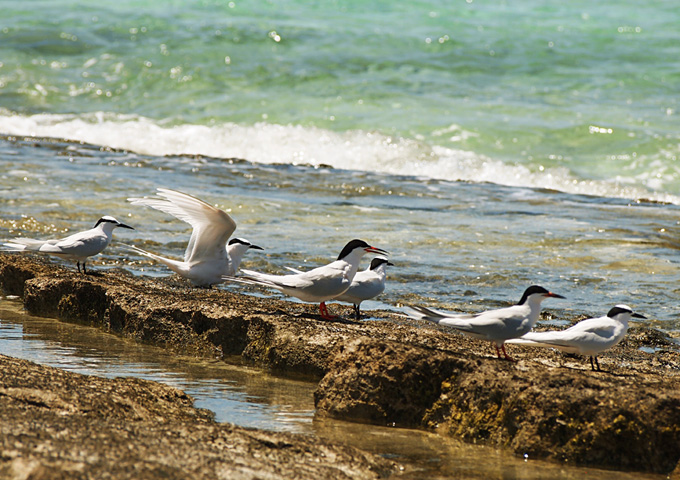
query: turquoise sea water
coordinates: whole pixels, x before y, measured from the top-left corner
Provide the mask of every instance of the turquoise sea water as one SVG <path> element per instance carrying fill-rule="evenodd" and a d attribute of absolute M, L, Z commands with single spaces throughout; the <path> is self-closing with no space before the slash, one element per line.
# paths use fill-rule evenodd
<path fill-rule="evenodd" d="M 570 192 L 629 198 L 644 197 L 680 203 L 678 92 L 680 87 L 680 14 L 671 1 L 550 2 L 332 1 L 315 3 L 285 0 L 261 2 L 213 1 L 123 1 L 94 4 L 57 0 L 53 1 L 3 2 L 0 23 L 0 133 L 60 136 L 154 154 L 195 153 L 265 162 L 328 164 L 342 168 L 419 174 L 450 180 L 488 181 L 521 186 L 544 186 Z"/>
<path fill-rule="evenodd" d="M 677 335 L 680 319 L 677 313 L 680 185 L 678 96 L 680 84 L 680 11 L 669 1 L 539 2 L 329 1 L 312 5 L 298 1 L 128 1 L 88 4 L 54 1 L 1 2 L 0 39 L 0 236 L 48 236 L 89 227 L 103 213 L 125 218 L 137 231 L 115 233 L 124 243 L 136 243 L 163 254 L 181 256 L 188 237 L 187 226 L 158 212 L 128 205 L 126 197 L 152 194 L 158 185 L 187 191 L 230 210 L 240 226 L 237 232 L 267 249 L 246 259 L 249 268 L 280 272 L 285 265 L 309 267 L 330 261 L 350 238 L 360 237 L 394 253 L 391 281 L 378 306 L 394 307 L 413 300 L 444 308 L 478 310 L 517 300 L 526 286 L 537 282 L 569 297 L 569 302 L 545 304 L 560 317 L 605 313 L 615 303 L 629 303 L 650 318 L 650 323 Z M 159 275 L 167 273 L 114 245 L 101 257 L 106 264 L 122 264 Z M 47 136 L 81 143 L 36 141 Z"/>

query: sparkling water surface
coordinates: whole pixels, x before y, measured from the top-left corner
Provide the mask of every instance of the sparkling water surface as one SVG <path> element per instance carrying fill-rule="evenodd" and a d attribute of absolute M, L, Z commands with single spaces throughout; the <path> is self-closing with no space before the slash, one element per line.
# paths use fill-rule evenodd
<path fill-rule="evenodd" d="M 327 164 L 335 167 L 537 187 L 620 198 L 649 198 L 680 203 L 678 92 L 680 11 L 670 2 L 603 1 L 595 3 L 580 0 L 549 5 L 537 0 L 519 2 L 339 0 L 312 5 L 296 0 L 249 2 L 212 0 L 163 2 L 130 0 L 83 5 L 72 0 L 4 2 L 0 33 L 0 133 L 68 138 L 154 155 L 200 153 L 217 157 L 237 157 L 259 162 Z"/>
<path fill-rule="evenodd" d="M 3 187 L 0 191 L 0 233 L 3 237 L 22 236 L 55 237 L 91 227 L 105 213 L 134 226 L 136 231 L 115 230 L 113 244 L 92 262 L 125 267 L 138 274 L 166 275 L 168 270 L 129 251 L 123 244 L 133 244 L 176 259 L 182 257 L 191 231 L 190 226 L 159 211 L 129 204 L 127 198 L 154 194 L 156 186 L 168 186 L 194 194 L 230 212 L 238 224 L 236 234 L 266 249 L 247 253 L 243 267 L 282 274 L 287 266 L 306 269 L 333 261 L 346 242 L 357 237 L 391 252 L 388 284 L 384 294 L 366 307 L 399 309 L 403 303 L 421 303 L 444 309 L 477 311 L 517 302 L 527 285 L 540 284 L 568 298 L 544 303 L 544 308 L 565 321 L 579 315 L 603 315 L 615 304 L 626 303 L 649 318 L 645 323 L 677 337 L 680 324 L 676 307 L 680 277 L 677 266 L 680 211 L 677 205 L 572 194 L 545 189 L 511 187 L 488 183 L 446 181 L 420 177 L 289 164 L 265 165 L 244 161 L 191 156 L 156 157 L 62 142 L 9 139 L 0 140 Z M 237 284 L 221 287 L 241 291 Z"/>

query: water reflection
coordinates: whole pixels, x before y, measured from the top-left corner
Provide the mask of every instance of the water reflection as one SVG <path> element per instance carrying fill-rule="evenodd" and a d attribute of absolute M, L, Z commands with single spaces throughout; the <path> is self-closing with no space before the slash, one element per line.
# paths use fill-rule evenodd
<path fill-rule="evenodd" d="M 577 468 L 529 459 L 525 460 L 500 449 L 471 445 L 423 431 L 372 426 L 314 417 L 313 393 L 316 387 L 314 382 L 278 377 L 241 363 L 239 356 L 224 361 L 195 359 L 171 355 L 162 349 L 128 340 L 95 328 L 27 315 L 18 300 L 0 299 L 0 353 L 79 373 L 108 377 L 131 376 L 164 383 L 181 389 L 194 397 L 196 406 L 214 411 L 217 420 L 255 428 L 317 435 L 335 442 L 351 445 L 396 461 L 404 467 L 399 479 L 437 479 L 452 478 L 520 480 L 559 479 L 631 480 L 636 479 L 661 480 L 664 476 L 632 474 L 594 469 Z"/>
<path fill-rule="evenodd" d="M 457 478 L 466 479 L 543 480 L 561 479 L 566 480 L 586 479 L 593 480 L 647 480 L 666 478 L 659 475 L 644 475 L 637 473 L 627 473 L 589 468 L 580 468 L 515 456 L 502 449 L 469 444 L 424 431 L 395 428 L 370 426 L 334 420 L 317 418 L 314 422 L 315 432 L 321 436 L 342 441 L 370 452 L 390 458 L 402 463 L 404 467 L 403 474 L 398 478 L 409 479 L 444 479 Z"/>
<path fill-rule="evenodd" d="M 215 413 L 217 421 L 235 423 L 243 426 L 301 433 L 312 433 L 311 425 L 314 412 L 313 397 L 314 383 L 274 377 L 261 370 L 238 363 L 237 359 L 230 363 L 174 356 L 159 348 L 141 344 L 86 326 L 70 324 L 23 314 L 19 302 L 3 300 L 0 304 L 0 353 L 84 374 L 108 377 L 133 376 L 164 383 L 183 390 L 196 399 L 196 407 L 209 409 Z"/>

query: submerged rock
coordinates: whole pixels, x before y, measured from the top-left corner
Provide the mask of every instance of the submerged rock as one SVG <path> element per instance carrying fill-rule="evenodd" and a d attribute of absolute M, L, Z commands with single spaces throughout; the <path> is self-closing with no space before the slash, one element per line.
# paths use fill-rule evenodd
<path fill-rule="evenodd" d="M 86 276 L 25 257 L 0 255 L 0 285 L 7 293 L 23 294 L 25 308 L 31 313 L 97 325 L 108 330 L 184 354 L 217 357 L 237 354 L 254 364 L 288 374 L 305 375 L 320 382 L 315 395 L 317 414 L 355 421 L 432 429 L 443 435 L 510 448 L 518 454 L 626 470 L 669 473 L 680 460 L 680 356 L 678 346 L 653 329 L 633 328 L 621 344 L 599 357 L 604 372 L 592 372 L 587 360 L 547 350 L 513 347 L 514 363 L 496 359 L 489 344 L 446 332 L 445 328 L 406 319 L 388 312 L 371 312 L 380 320 L 323 322 L 315 313 L 316 306 L 262 298 L 221 290 L 194 289 L 164 281 L 134 276 L 123 270 L 111 270 Z M 343 310 L 349 319 L 352 310 L 348 307 Z"/>

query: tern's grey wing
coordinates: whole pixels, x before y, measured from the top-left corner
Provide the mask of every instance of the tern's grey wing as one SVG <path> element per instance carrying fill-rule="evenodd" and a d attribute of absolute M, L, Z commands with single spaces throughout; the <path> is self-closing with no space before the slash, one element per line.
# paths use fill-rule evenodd
<path fill-rule="evenodd" d="M 407 307 L 409 311 L 409 315 L 413 318 L 424 320 L 439 324 L 447 324 L 443 322 L 451 322 L 455 323 L 456 320 L 468 320 L 474 318 L 474 315 L 466 314 L 454 314 L 440 311 L 422 306 L 412 305 Z"/>
<path fill-rule="evenodd" d="M 371 275 L 372 272 L 358 272 L 355 276 L 348 290 L 336 299 L 336 300 L 345 301 L 366 300 L 377 296 L 384 291 L 385 285 L 381 278 L 374 274 Z"/>
<path fill-rule="evenodd" d="M 134 204 L 146 205 L 174 216 L 190 224 L 193 229 L 192 234 L 185 253 L 185 262 L 191 263 L 201 261 L 226 259 L 226 244 L 236 228 L 236 223 L 227 213 L 191 195 L 178 191 L 162 188 L 158 188 L 158 195 L 163 199 L 143 198 L 133 198 L 127 199 Z"/>
<path fill-rule="evenodd" d="M 510 339 L 506 341 L 507 343 L 524 345 L 536 347 L 553 348 L 569 353 L 579 353 L 578 349 L 572 345 L 561 340 L 553 339 L 547 339 L 544 341 L 529 336 L 535 333 L 549 333 L 547 332 L 530 332 L 519 338 Z"/>
<path fill-rule="evenodd" d="M 619 322 L 608 317 L 603 317 L 587 319 L 577 323 L 574 325 L 563 331 L 565 335 L 575 334 L 579 332 L 589 332 L 599 336 L 611 336 L 615 330 L 622 328 L 622 324 Z"/>
<path fill-rule="evenodd" d="M 625 334 L 625 328 L 612 321 L 593 319 L 596 321 L 585 321 L 575 325 L 565 330 L 560 331 L 530 332 L 523 336 L 522 338 L 532 342 L 537 342 L 544 345 L 575 353 L 590 354 L 594 354 L 607 349 L 616 344 L 622 339 Z"/>
<path fill-rule="evenodd" d="M 342 270 L 328 266 L 314 269 L 303 273 L 278 276 L 260 273 L 249 270 L 241 270 L 244 277 L 261 285 L 268 286 L 305 301 L 322 301 L 329 300 L 343 292 L 349 287 L 350 282 L 345 278 Z"/>
<path fill-rule="evenodd" d="M 46 243 L 44 240 L 40 240 L 18 237 L 12 241 L 4 244 L 11 251 L 38 251 L 42 245 Z"/>
<path fill-rule="evenodd" d="M 328 265 L 316 268 L 300 274 L 286 276 L 297 278 L 297 281 L 305 284 L 305 293 L 308 297 L 316 299 L 324 299 L 329 300 L 347 290 L 351 284 L 351 280 L 347 278 L 345 268 L 337 268 L 333 263 Z"/>
<path fill-rule="evenodd" d="M 228 279 L 244 283 L 254 284 L 275 289 L 287 295 L 293 296 L 305 301 L 316 301 L 316 297 L 312 296 L 308 289 L 314 286 L 299 275 L 271 275 L 244 269 L 241 270 L 242 275 L 238 277 L 231 277 Z"/>
<path fill-rule="evenodd" d="M 57 255 L 70 256 L 77 258 L 84 258 L 98 254 L 108 246 L 109 238 L 104 234 L 95 229 L 84 232 L 80 232 L 60 240 L 51 240 L 46 242 L 40 247 L 39 251 L 45 253 Z"/>
<path fill-rule="evenodd" d="M 283 289 L 295 289 L 304 288 L 309 285 L 309 282 L 305 282 L 304 278 L 300 277 L 300 274 L 288 275 L 278 275 L 268 274 L 246 269 L 241 269 L 242 276 L 240 278 L 265 286 L 269 286 L 283 291 Z"/>
<path fill-rule="evenodd" d="M 468 321 L 469 325 L 467 330 L 483 335 L 489 339 L 496 339 L 500 340 L 514 338 L 521 336 L 528 332 L 532 326 L 531 322 L 524 307 L 519 305 L 515 305 L 510 307 L 480 313 Z"/>
<path fill-rule="evenodd" d="M 236 228 L 236 223 L 226 212 L 211 205 L 191 195 L 178 191 L 162 188 L 158 188 L 158 195 L 167 199 L 174 204 L 184 212 L 193 228 L 192 235 L 185 253 L 185 261 L 191 263 L 195 261 L 216 260 L 226 259 L 226 244 Z"/>

